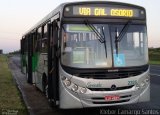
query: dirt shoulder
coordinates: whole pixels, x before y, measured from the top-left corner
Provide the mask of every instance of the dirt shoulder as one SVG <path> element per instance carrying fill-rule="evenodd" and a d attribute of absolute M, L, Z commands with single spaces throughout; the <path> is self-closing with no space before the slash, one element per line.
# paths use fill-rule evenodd
<path fill-rule="evenodd" d="M 11 70 L 13 76 L 15 80 L 22 95 L 24 101 L 26 105 L 30 115 L 50 115 L 54 113 L 54 115 L 55 115 L 56 112 L 50 107 L 48 102 L 44 95 L 37 89 L 32 85 L 27 83 L 26 80 L 27 82 L 25 75 L 21 73 L 21 70 L 20 69 L 11 57 L 9 60 L 9 66 Z"/>

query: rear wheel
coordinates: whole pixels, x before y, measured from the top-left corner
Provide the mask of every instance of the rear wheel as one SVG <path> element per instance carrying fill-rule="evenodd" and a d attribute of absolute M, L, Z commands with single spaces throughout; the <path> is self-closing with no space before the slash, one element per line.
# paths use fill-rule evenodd
<path fill-rule="evenodd" d="M 46 75 L 44 74 L 42 78 L 42 82 L 43 92 L 48 99 L 48 84 Z"/>
<path fill-rule="evenodd" d="M 55 101 L 51 99 L 49 99 L 48 92 L 48 80 L 46 75 L 44 74 L 42 79 L 42 83 L 43 91 L 44 94 L 47 98 L 49 103 L 52 108 L 57 108 L 59 106 L 57 106 Z"/>
<path fill-rule="evenodd" d="M 45 87 L 45 89 L 44 93 L 47 98 L 48 98 L 48 83 Z"/>

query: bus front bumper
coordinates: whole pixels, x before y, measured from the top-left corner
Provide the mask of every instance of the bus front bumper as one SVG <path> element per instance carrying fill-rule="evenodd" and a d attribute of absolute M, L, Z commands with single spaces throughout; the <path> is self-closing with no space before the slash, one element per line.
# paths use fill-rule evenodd
<path fill-rule="evenodd" d="M 94 91 L 93 93 L 89 94 L 84 94 L 76 93 L 72 91 L 67 89 L 60 80 L 60 99 L 59 107 L 62 109 L 74 109 L 79 108 L 96 107 L 113 106 L 119 105 L 130 104 L 136 103 L 149 101 L 150 99 L 150 83 L 143 89 L 141 89 L 137 91 L 133 91 L 134 89 L 134 88 L 121 91 L 114 91 L 108 92 L 104 91 Z M 106 101 L 104 97 L 108 95 L 119 95 L 121 98 L 119 100 L 113 101 Z"/>

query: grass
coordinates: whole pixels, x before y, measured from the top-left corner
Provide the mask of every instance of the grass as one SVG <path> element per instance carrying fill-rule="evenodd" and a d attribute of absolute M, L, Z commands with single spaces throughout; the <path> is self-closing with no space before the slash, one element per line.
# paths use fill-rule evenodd
<path fill-rule="evenodd" d="M 28 113 L 26 108 L 23 102 L 19 91 L 17 87 L 16 88 L 16 84 L 12 77 L 11 72 L 9 69 L 7 61 L 7 57 L 3 55 L 0 55 L 0 114 L 8 114 L 12 113 L 13 115 L 13 113 L 17 115 L 27 115 Z"/>
<path fill-rule="evenodd" d="M 149 64 L 156 65 L 160 65 L 160 61 L 151 60 L 150 59 Z"/>
<path fill-rule="evenodd" d="M 149 48 L 149 60 L 150 58 L 149 64 L 160 65 L 160 48 Z"/>
<path fill-rule="evenodd" d="M 160 52 L 156 53 L 158 52 L 154 52 L 152 55 L 150 52 L 149 57 L 150 61 L 149 59 L 149 64 L 158 65 L 160 65 Z"/>

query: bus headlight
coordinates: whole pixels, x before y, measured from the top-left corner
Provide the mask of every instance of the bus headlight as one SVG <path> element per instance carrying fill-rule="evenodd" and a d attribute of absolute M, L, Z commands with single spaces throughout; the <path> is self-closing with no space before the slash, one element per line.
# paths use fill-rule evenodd
<path fill-rule="evenodd" d="M 146 82 L 148 84 L 150 80 L 150 77 L 148 75 L 145 80 L 145 84 Z"/>
<path fill-rule="evenodd" d="M 145 86 L 145 82 L 141 82 L 140 86 L 143 87 Z"/>
<path fill-rule="evenodd" d="M 80 89 L 81 94 L 82 93 L 86 93 L 87 91 L 87 89 L 83 87 Z"/>
<path fill-rule="evenodd" d="M 61 77 L 61 78 L 64 85 L 65 86 L 70 90 L 76 93 L 83 93 L 83 94 L 87 92 L 87 88 L 83 87 L 80 86 L 72 82 L 72 80 L 64 76 Z"/>
<path fill-rule="evenodd" d="M 67 77 L 64 81 L 65 86 L 69 87 L 71 84 L 71 82 Z"/>
<path fill-rule="evenodd" d="M 140 86 L 138 85 L 136 85 L 135 89 L 138 90 L 140 89 Z"/>
<path fill-rule="evenodd" d="M 75 84 L 74 84 L 71 89 L 72 91 L 76 92 L 78 90 L 78 86 Z"/>
<path fill-rule="evenodd" d="M 145 79 L 145 81 L 147 84 L 150 80 L 149 79 Z"/>
<path fill-rule="evenodd" d="M 145 86 L 149 83 L 150 79 L 148 75 L 140 84 L 140 88 L 143 88 L 141 89 L 145 88 Z"/>

